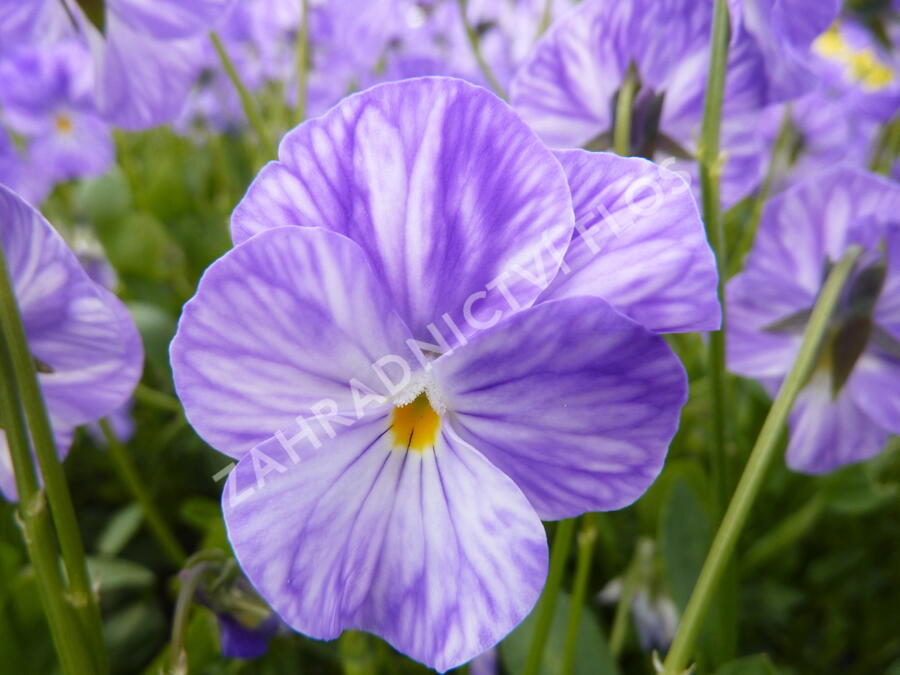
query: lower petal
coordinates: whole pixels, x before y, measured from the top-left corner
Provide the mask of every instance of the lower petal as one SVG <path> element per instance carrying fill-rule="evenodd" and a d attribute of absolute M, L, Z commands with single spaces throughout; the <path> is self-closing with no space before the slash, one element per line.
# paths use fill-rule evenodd
<path fill-rule="evenodd" d="M 319 639 L 334 639 L 345 629 L 365 630 L 379 635 L 403 653 L 441 671 L 460 665 L 497 643 L 529 613 L 537 599 L 547 571 L 547 544 L 538 516 L 515 484 L 445 426 L 432 447 L 419 451 L 394 447 L 387 416 L 360 421 L 317 449 L 311 445 L 295 448 L 296 465 L 276 442 L 268 442 L 243 457 L 229 478 L 223 503 L 228 534 L 242 568 L 260 593 L 292 628 Z"/>
<path fill-rule="evenodd" d="M 618 313 L 602 299 L 583 297 L 543 303 L 524 311 L 473 338 L 467 345 L 435 361 L 433 368 L 457 433 L 517 483 L 543 519 L 561 519 L 587 512 L 624 508 L 642 495 L 660 472 L 687 393 L 685 371 L 664 340 Z"/>
<path fill-rule="evenodd" d="M 879 426 L 894 434 L 900 433 L 900 360 L 877 351 L 868 351 L 855 365 L 853 373 L 846 384 L 846 389 L 858 407 Z"/>
<path fill-rule="evenodd" d="M 799 395 L 790 419 L 790 439 L 787 454 L 787 465 L 794 470 L 812 474 L 826 473 L 844 465 L 869 459 L 880 452 L 889 434 L 872 422 L 864 411 L 859 408 L 845 387 L 836 398 L 832 398 L 830 376 L 825 370 L 816 371 L 812 379 Z"/>

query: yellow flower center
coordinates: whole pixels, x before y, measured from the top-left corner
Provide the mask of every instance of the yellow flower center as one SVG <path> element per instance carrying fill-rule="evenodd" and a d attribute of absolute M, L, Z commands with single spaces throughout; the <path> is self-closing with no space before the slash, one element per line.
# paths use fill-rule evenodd
<path fill-rule="evenodd" d="M 845 71 L 849 77 L 857 82 L 865 89 L 876 91 L 883 89 L 889 85 L 894 79 L 894 73 L 890 66 L 882 62 L 874 50 L 870 47 L 855 49 L 849 45 L 840 32 L 839 25 L 835 24 L 814 42 L 814 49 L 822 56 L 843 65 Z"/>
<path fill-rule="evenodd" d="M 64 114 L 57 114 L 54 121 L 56 129 L 59 133 L 66 134 L 70 133 L 73 128 L 73 124 L 71 118 Z"/>
<path fill-rule="evenodd" d="M 421 451 L 434 445 L 440 425 L 440 418 L 431 405 L 426 394 L 423 392 L 407 405 L 395 407 L 393 411 L 391 431 L 394 438 L 394 448 Z"/>

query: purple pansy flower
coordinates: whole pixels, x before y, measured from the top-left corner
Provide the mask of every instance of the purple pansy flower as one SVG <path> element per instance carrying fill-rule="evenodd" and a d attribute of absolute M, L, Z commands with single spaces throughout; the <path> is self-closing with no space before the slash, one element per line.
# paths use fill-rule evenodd
<path fill-rule="evenodd" d="M 768 87 L 766 101 L 772 103 L 797 98 L 815 86 L 817 74 L 814 68 L 810 67 L 811 57 L 810 48 L 815 38 L 825 31 L 837 17 L 841 4 L 840 0 L 730 0 L 733 40 L 741 40 L 746 33 L 757 43 L 765 61 L 765 76 Z"/>
<path fill-rule="evenodd" d="M 0 111 L 3 121 L 26 141 L 24 157 L 28 167 L 22 172 L 27 173 L 33 189 L 24 191 L 35 201 L 42 201 L 54 184 L 74 178 L 96 176 L 106 171 L 114 161 L 114 150 L 109 127 L 96 114 L 91 98 L 90 57 L 85 46 L 76 40 L 69 38 L 47 47 L 30 47 L 19 50 L 0 62 L 0 79 L 4 83 L 0 93 Z"/>
<path fill-rule="evenodd" d="M 511 103 L 549 145 L 556 147 L 587 147 L 600 150 L 611 147 L 617 96 L 629 72 L 639 83 L 632 108 L 631 154 L 673 162 L 675 167 L 692 174 L 696 172 L 694 161 L 702 117 L 713 3 L 690 0 L 636 0 L 630 3 L 586 0 L 553 24 L 515 76 L 511 88 Z M 728 158 L 723 173 L 722 198 L 727 205 L 733 203 L 757 186 L 762 174 L 762 145 L 757 129 L 759 112 L 764 104 L 767 85 L 760 52 L 752 40 L 737 40 L 730 50 L 722 126 L 722 147 Z"/>
<path fill-rule="evenodd" d="M 655 294 L 669 292 L 622 268 L 630 283 L 616 281 L 602 263 L 629 265 L 643 246 L 643 275 L 653 276 L 658 264 L 669 285 L 681 286 L 693 323 L 709 327 L 719 321 L 713 262 L 685 182 L 649 163 L 601 154 L 561 154 L 561 164 L 509 107 L 486 90 L 449 78 L 424 78 L 379 86 L 346 99 L 329 113 L 295 128 L 281 143 L 278 161 L 265 166 L 232 217 L 235 248 L 208 269 L 180 321 L 171 351 L 176 387 L 192 425 L 213 446 L 239 460 L 226 485 L 223 504 L 230 540 L 247 577 L 290 627 L 317 638 L 332 639 L 348 628 L 374 631 L 411 657 L 445 671 L 492 647 L 532 610 L 546 575 L 547 545 L 541 521 L 624 507 L 639 497 L 660 471 L 686 393 L 683 369 L 661 338 L 625 314 L 672 329 L 671 315 L 650 316 Z M 616 239 L 594 212 L 621 213 L 628 184 L 649 179 L 664 206 L 641 210 Z M 591 288 L 586 274 L 570 288 L 546 289 L 559 274 L 578 275 L 591 261 L 567 255 L 572 237 L 596 236 L 598 275 L 609 277 Z M 711 288 L 697 289 L 696 279 L 708 279 Z M 655 247 L 653 231 L 666 243 Z"/>
<path fill-rule="evenodd" d="M 96 76 L 95 96 L 98 108 L 106 119 L 125 129 L 141 129 L 173 121 L 180 113 L 198 71 L 201 49 L 209 31 L 234 0 L 195 0 L 191 2 L 176 0 L 106 0 L 104 35 L 82 17 L 79 21 L 80 29 L 86 36 L 95 58 Z M 69 7 L 77 12 L 70 0 Z"/>
<path fill-rule="evenodd" d="M 138 331 L 123 304 L 113 295 L 90 280 L 73 253 L 50 225 L 36 210 L 7 188 L 0 185 L 0 234 L 32 354 L 34 358 L 60 455 L 64 456 L 70 446 L 74 427 L 99 419 L 120 406 L 132 392 L 142 372 L 143 354 Z M 7 499 L 15 499 L 17 494 L 4 436 L 0 452 L 0 488 Z"/>
<path fill-rule="evenodd" d="M 765 210 L 755 244 L 743 272 L 728 283 L 728 364 L 735 373 L 759 379 L 773 392 L 791 366 L 799 348 L 804 327 L 830 265 L 837 261 L 851 244 L 863 245 L 865 252 L 834 315 L 830 335 L 814 373 L 799 396 L 790 420 L 791 434 L 786 462 L 794 469 L 817 474 L 877 455 L 889 434 L 900 432 L 900 227 L 896 216 L 900 210 L 900 185 L 861 171 L 839 167 L 802 183 L 773 199 Z"/>

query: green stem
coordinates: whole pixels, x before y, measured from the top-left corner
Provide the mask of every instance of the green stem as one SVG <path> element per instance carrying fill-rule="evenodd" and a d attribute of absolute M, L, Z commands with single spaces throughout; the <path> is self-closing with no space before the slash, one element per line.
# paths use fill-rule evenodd
<path fill-rule="evenodd" d="M 26 418 L 56 530 L 68 582 L 67 600 L 75 608 L 92 651 L 96 655 L 98 672 L 108 671 L 99 608 L 91 585 L 78 523 L 63 469 L 57 455 L 56 441 L 50 423 L 29 345 L 13 288 L 3 247 L 0 244 L 0 328 L 8 350 L 16 386 Z"/>
<path fill-rule="evenodd" d="M 172 563 L 180 569 L 186 561 L 186 554 L 177 539 L 169 528 L 157 507 L 152 497 L 142 481 L 131 457 L 115 435 L 108 421 L 104 419 L 99 423 L 107 442 L 110 456 L 122 480 L 138 503 L 149 526 L 151 531 Z"/>
<path fill-rule="evenodd" d="M 138 401 L 160 409 L 181 414 L 183 413 L 182 407 L 180 401 L 175 397 L 151 388 L 139 382 L 134 393 L 136 401 Z"/>
<path fill-rule="evenodd" d="M 640 542 L 626 571 L 622 584 L 622 590 L 615 612 L 609 641 L 610 651 L 614 659 L 618 660 L 624 648 L 628 630 L 632 602 L 637 588 L 640 575 L 641 557 Z"/>
<path fill-rule="evenodd" d="M 525 666 L 522 675 L 536 675 L 540 672 L 544 649 L 553 621 L 556 601 L 561 585 L 573 537 L 575 523 L 575 519 L 568 519 L 559 522 L 555 533 L 550 559 L 548 577 L 541 597 L 535 610 L 537 618 L 534 631 L 527 655 Z"/>
<path fill-rule="evenodd" d="M 781 166 L 782 158 L 787 151 L 788 144 L 792 137 L 792 126 L 791 105 L 787 103 L 785 107 L 778 135 L 772 149 L 769 166 L 764 181 L 755 198 L 749 219 L 741 234 L 740 242 L 731 255 L 728 267 L 728 277 L 734 275 L 741 269 L 745 255 L 752 247 L 765 205 L 770 195 L 775 178 Z"/>
<path fill-rule="evenodd" d="M 545 0 L 544 6 L 541 18 L 539 23 L 535 40 L 539 39 L 551 24 L 553 11 L 553 0 Z"/>
<path fill-rule="evenodd" d="M 595 514 L 587 513 L 582 518 L 581 530 L 578 536 L 577 544 L 578 550 L 575 575 L 565 638 L 561 671 L 562 675 L 567 675 L 573 672 L 577 642 L 590 573 L 593 554 L 597 535 Z"/>
<path fill-rule="evenodd" d="M 253 98 L 241 79 L 233 62 L 227 52 L 217 32 L 213 31 L 208 35 L 227 74 L 238 94 L 245 114 L 256 135 L 261 148 L 268 155 L 274 155 L 274 146 L 270 139 L 259 111 Z"/>
<path fill-rule="evenodd" d="M 309 0 L 300 0 L 301 18 L 296 55 L 296 62 L 298 82 L 297 97 L 297 105 L 295 111 L 295 121 L 297 125 L 305 120 L 306 114 L 308 91 L 308 80 L 310 60 L 309 55 Z"/>
<path fill-rule="evenodd" d="M 22 411 L 17 402 L 19 398 L 14 383 L 13 369 L 5 343 L 0 340 L 0 413 L 13 466 L 19 499 L 18 515 L 23 535 L 33 567 L 37 586 L 52 638 L 63 672 L 69 675 L 90 675 L 95 671 L 92 657 L 73 609 L 66 602 L 66 589 L 59 569 L 57 547 L 44 493 L 40 490 Z"/>
<path fill-rule="evenodd" d="M 187 673 L 187 657 L 184 649 L 184 645 L 193 598 L 199 585 L 203 575 L 209 567 L 210 563 L 203 562 L 183 573 L 181 579 L 181 587 L 177 597 L 170 642 L 170 675 L 182 675 Z"/>
<path fill-rule="evenodd" d="M 729 13 L 727 0 L 715 0 L 715 6 L 711 39 L 710 61 L 706 87 L 701 138 L 698 150 L 703 213 L 709 241 L 717 259 L 718 279 L 718 295 L 723 311 L 722 328 L 709 335 L 709 345 L 712 445 L 711 469 L 717 513 L 721 511 L 728 494 L 725 415 L 728 408 L 726 399 L 727 393 L 725 370 L 725 320 L 724 287 L 727 257 L 723 231 L 720 194 L 720 179 L 723 161 L 720 155 L 720 134 L 730 34 Z"/>
<path fill-rule="evenodd" d="M 467 14 L 467 0 L 458 0 L 460 12 L 461 20 L 471 48 L 474 57 L 482 73 L 495 93 L 503 99 L 508 99 L 507 94 L 495 75 L 492 69 L 485 59 L 481 48 L 479 36 L 469 20 Z"/>
<path fill-rule="evenodd" d="M 629 66 L 616 98 L 615 121 L 613 132 L 613 148 L 615 153 L 621 156 L 631 156 L 631 137 L 632 115 L 634 100 L 637 90 L 637 80 L 634 66 Z"/>
<path fill-rule="evenodd" d="M 807 381 L 818 359 L 828 330 L 830 319 L 843 289 L 862 251 L 859 246 L 851 246 L 832 270 L 817 300 L 804 335 L 798 355 L 780 390 L 764 423 L 730 503 L 714 539 L 678 628 L 677 633 L 665 661 L 665 675 L 677 675 L 686 667 L 710 603 L 726 568 L 731 560 L 738 540 L 762 485 L 766 473 L 777 453 L 778 441 L 796 397 Z"/>

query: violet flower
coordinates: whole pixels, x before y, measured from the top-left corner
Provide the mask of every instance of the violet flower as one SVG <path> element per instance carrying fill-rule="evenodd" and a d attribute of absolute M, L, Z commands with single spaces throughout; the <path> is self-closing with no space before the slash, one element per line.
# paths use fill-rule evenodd
<path fill-rule="evenodd" d="M 103 417 L 120 406 L 130 396 L 142 373 L 143 353 L 137 329 L 123 304 L 113 295 L 90 280 L 73 253 L 40 213 L 7 188 L 0 185 L 0 235 L 29 343 L 61 458 L 68 452 L 74 428 Z M 17 496 L 5 435 L 0 430 L 0 488 L 7 499 L 14 500 Z"/>
<path fill-rule="evenodd" d="M 551 147 L 612 148 L 617 98 L 627 76 L 639 85 L 632 104 L 631 153 L 671 164 L 675 168 L 696 176 L 695 157 L 702 119 L 713 3 L 690 0 L 614 2 L 586 0 L 553 24 L 515 76 L 510 89 L 512 105 Z M 728 206 L 744 196 L 758 184 L 763 174 L 762 141 L 758 133 L 759 113 L 766 101 L 767 83 L 762 56 L 754 40 L 740 39 L 731 46 L 726 81 L 721 142 L 727 159 L 722 178 L 722 200 Z"/>
<path fill-rule="evenodd" d="M 91 62 L 87 48 L 76 40 L 70 38 L 46 47 L 28 47 L 13 53 L 0 62 L 0 119 L 24 139 L 26 146 L 22 159 L 27 165 L 22 172 L 28 175 L 32 189 L 23 190 L 32 201 L 41 202 L 55 184 L 76 178 L 97 176 L 106 171 L 114 162 L 114 150 L 109 127 L 97 115 L 91 100 Z"/>
<path fill-rule="evenodd" d="M 698 326 L 718 325 L 714 263 L 685 182 L 641 160 L 577 153 L 559 155 L 569 173 L 508 106 L 487 91 L 449 78 L 424 78 L 379 86 L 346 99 L 323 117 L 306 122 L 283 138 L 278 157 L 261 171 L 232 217 L 235 248 L 208 269 L 183 313 L 171 351 L 176 387 L 192 426 L 213 446 L 239 460 L 226 485 L 222 501 L 230 540 L 247 577 L 290 627 L 319 639 L 335 639 L 345 628 L 376 632 L 401 651 L 441 671 L 455 667 L 493 646 L 530 612 L 547 572 L 547 545 L 541 521 L 627 506 L 644 492 L 661 469 L 687 391 L 683 368 L 660 337 L 612 307 L 667 328 L 677 323 L 664 311 L 653 317 L 654 296 L 681 285 L 678 302 Z M 590 260 L 567 260 L 570 239 L 596 236 L 599 281 L 546 290 L 554 277 L 588 267 Z M 639 209 L 632 229 L 594 216 L 604 209 L 622 215 L 625 189 L 648 178 L 660 201 L 658 210 Z M 629 282 L 602 271 L 606 257 Z"/>
<path fill-rule="evenodd" d="M 815 371 L 798 398 L 791 419 L 787 463 L 793 469 L 809 473 L 823 473 L 852 462 L 868 459 L 880 451 L 889 434 L 900 432 L 900 232 L 897 215 L 900 210 L 900 186 L 866 172 L 840 167 L 801 183 L 773 199 L 764 212 L 755 243 L 743 272 L 729 282 L 727 289 L 729 311 L 728 358 L 729 368 L 740 375 L 757 378 L 773 393 L 790 368 L 798 352 L 806 322 L 829 269 L 852 243 L 862 245 L 865 251 L 833 317 L 830 335 Z"/>
<path fill-rule="evenodd" d="M 825 31 L 837 17 L 841 4 L 841 0 L 728 0 L 731 10 L 732 34 L 735 40 L 743 39 L 747 36 L 757 44 L 764 58 L 767 89 L 766 99 L 770 104 L 796 98 L 814 88 L 818 74 L 811 64 L 813 60 L 810 49 L 815 39 Z"/>

